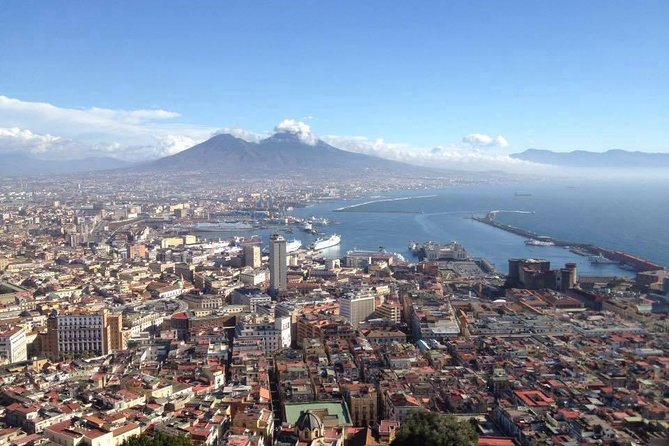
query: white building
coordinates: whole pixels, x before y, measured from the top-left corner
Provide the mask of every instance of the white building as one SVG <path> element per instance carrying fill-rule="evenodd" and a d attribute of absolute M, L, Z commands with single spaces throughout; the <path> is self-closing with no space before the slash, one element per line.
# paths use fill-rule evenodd
<path fill-rule="evenodd" d="M 355 328 L 375 311 L 375 306 L 376 302 L 374 294 L 366 290 L 347 293 L 339 299 L 340 309 L 340 315 L 350 322 L 353 327 Z"/>
<path fill-rule="evenodd" d="M 241 320 L 236 327 L 236 337 L 239 339 L 259 339 L 266 356 L 278 350 L 290 347 L 292 341 L 291 332 L 291 321 L 289 317 L 276 317 L 278 318 L 265 317 L 261 318 L 257 317 L 250 317 L 246 320 Z"/>
<path fill-rule="evenodd" d="M 248 268 L 243 270 L 240 274 L 240 278 L 241 282 L 248 286 L 253 287 L 257 286 L 263 283 L 267 280 L 268 272 L 267 270 L 263 270 Z"/>
<path fill-rule="evenodd" d="M 0 334 L 0 361 L 4 363 L 13 363 L 25 361 L 27 360 L 27 349 L 26 334 L 24 329 L 20 327 L 15 327 Z"/>

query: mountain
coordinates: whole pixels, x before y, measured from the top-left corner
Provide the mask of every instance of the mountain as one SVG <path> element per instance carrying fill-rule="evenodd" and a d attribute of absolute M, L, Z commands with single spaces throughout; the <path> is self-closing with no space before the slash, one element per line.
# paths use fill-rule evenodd
<path fill-rule="evenodd" d="M 215 173 L 288 174 L 322 175 L 326 174 L 357 175 L 369 173 L 400 175 L 438 175 L 439 171 L 338 149 L 318 139 L 314 144 L 305 143 L 298 135 L 290 133 L 277 133 L 256 143 L 246 141 L 228 134 L 220 134 L 179 153 L 137 167 L 137 169 L 167 171 L 195 171 Z"/>
<path fill-rule="evenodd" d="M 611 150 L 604 152 L 592 152 L 580 150 L 569 152 L 555 152 L 547 150 L 529 149 L 523 152 L 510 155 L 514 158 L 537 163 L 559 166 L 570 167 L 605 168 L 616 168 L 620 169 L 641 168 L 665 168 L 669 167 L 669 153 L 651 153 L 635 151 Z"/>
<path fill-rule="evenodd" d="M 21 153 L 14 152 L 0 153 L 0 175 L 9 176 L 57 175 L 114 169 L 128 167 L 131 163 L 108 157 L 93 157 L 78 159 L 65 160 L 61 159 L 57 160 L 48 160 Z"/>

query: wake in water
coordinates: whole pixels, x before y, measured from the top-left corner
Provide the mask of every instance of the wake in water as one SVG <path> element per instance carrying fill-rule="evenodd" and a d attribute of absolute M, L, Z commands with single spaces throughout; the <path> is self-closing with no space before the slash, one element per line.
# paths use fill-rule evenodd
<path fill-rule="evenodd" d="M 357 204 L 352 205 L 334 209 L 335 212 L 342 212 L 363 206 L 377 203 L 386 202 L 403 201 L 417 199 L 433 198 L 439 195 L 424 195 L 422 196 L 417 196 L 403 197 L 393 198 L 374 200 Z"/>

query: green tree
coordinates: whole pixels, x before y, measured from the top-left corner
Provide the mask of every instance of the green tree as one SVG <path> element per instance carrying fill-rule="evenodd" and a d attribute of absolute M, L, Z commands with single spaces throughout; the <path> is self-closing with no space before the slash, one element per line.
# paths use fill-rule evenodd
<path fill-rule="evenodd" d="M 391 446 L 416 446 L 420 445 L 431 446 L 473 446 L 477 444 L 478 440 L 478 435 L 474 423 L 466 421 L 459 421 L 454 416 L 425 411 L 411 414 L 401 425 Z"/>
<path fill-rule="evenodd" d="M 184 437 L 176 437 L 158 433 L 152 437 L 144 434 L 124 440 L 121 446 L 194 446 L 194 444 L 190 438 Z"/>

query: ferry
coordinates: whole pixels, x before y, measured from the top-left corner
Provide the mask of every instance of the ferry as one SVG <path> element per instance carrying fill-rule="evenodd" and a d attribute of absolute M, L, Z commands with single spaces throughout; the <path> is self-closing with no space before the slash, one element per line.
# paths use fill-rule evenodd
<path fill-rule="evenodd" d="M 332 236 L 327 239 L 319 238 L 315 240 L 311 247 L 312 250 L 318 251 L 322 250 L 339 245 L 341 241 L 341 237 L 337 234 L 333 234 Z"/>
<path fill-rule="evenodd" d="M 525 244 L 529 246 L 555 246 L 555 244 L 549 237 L 543 236 L 541 236 L 534 239 L 529 239 L 525 241 Z"/>

